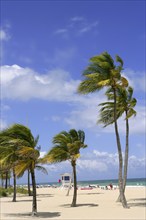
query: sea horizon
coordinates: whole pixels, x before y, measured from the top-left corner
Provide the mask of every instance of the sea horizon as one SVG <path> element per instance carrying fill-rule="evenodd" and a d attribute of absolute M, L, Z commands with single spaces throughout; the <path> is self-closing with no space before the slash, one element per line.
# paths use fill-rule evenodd
<path fill-rule="evenodd" d="M 114 185 L 118 185 L 118 179 L 105 179 L 101 180 L 81 180 L 77 181 L 77 185 L 85 186 L 90 185 L 94 185 L 105 186 L 111 183 Z M 125 185 L 130 186 L 146 186 L 146 178 L 128 178 L 127 180 L 127 184 Z M 49 185 L 53 186 L 54 185 L 59 186 L 62 184 L 56 181 L 55 182 L 53 181 L 49 181 L 47 182 L 37 182 L 36 185 L 40 185 L 44 186 Z M 27 183 L 18 183 L 20 184 L 16 184 L 19 185 L 27 185 Z"/>

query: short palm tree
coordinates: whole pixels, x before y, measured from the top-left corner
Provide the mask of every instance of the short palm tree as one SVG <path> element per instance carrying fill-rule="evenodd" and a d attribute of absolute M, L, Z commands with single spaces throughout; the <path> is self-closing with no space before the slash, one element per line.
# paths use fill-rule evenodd
<path fill-rule="evenodd" d="M 16 174 L 15 170 L 16 166 L 18 163 L 19 158 L 18 153 L 18 148 L 19 148 L 17 144 L 8 136 L 7 135 L 6 131 L 4 131 L 0 133 L 0 161 L 2 165 L 3 166 L 7 166 L 9 165 L 11 167 L 13 175 L 13 200 L 11 201 L 16 202 Z"/>
<path fill-rule="evenodd" d="M 122 59 L 118 56 L 116 56 L 116 61 L 118 65 L 116 65 L 114 61 L 110 55 L 106 52 L 103 53 L 97 56 L 95 56 L 90 59 L 90 63 L 87 67 L 83 73 L 84 80 L 83 78 L 83 80 L 80 84 L 78 88 L 78 93 L 82 94 L 86 94 L 96 92 L 106 87 L 112 89 L 114 96 L 114 123 L 116 138 L 118 152 L 119 158 L 119 187 L 120 195 L 122 202 L 122 204 L 124 208 L 128 208 L 126 199 L 124 194 L 123 187 L 122 171 L 123 165 L 123 161 L 121 145 L 120 139 L 117 122 L 117 104 L 116 106 L 117 100 L 116 91 L 118 87 L 124 86 L 124 87 L 128 86 L 128 82 L 125 78 L 121 76 L 121 72 L 123 68 L 123 63 Z"/>
<path fill-rule="evenodd" d="M 39 158 L 38 158 L 35 164 L 35 169 L 39 171 L 42 171 L 44 174 L 48 174 L 48 171 L 45 169 L 46 168 L 41 165 L 39 164 L 42 164 L 42 160 Z M 31 196 L 32 196 L 32 195 L 30 187 L 30 170 L 28 167 L 27 172 L 27 179 L 28 185 L 27 183 L 28 187 L 28 195 Z M 24 174 L 25 169 L 24 168 L 21 174 L 20 172 L 20 176 Z"/>
<path fill-rule="evenodd" d="M 137 102 L 135 98 L 133 98 L 133 88 L 131 87 L 126 88 L 120 87 L 117 90 L 117 119 L 123 115 L 123 113 L 125 113 L 126 129 L 126 140 L 125 155 L 124 164 L 123 183 L 123 189 L 125 193 L 125 190 L 127 178 L 128 162 L 129 152 L 129 118 L 133 117 L 131 116 L 136 116 L 136 111 L 134 110 L 134 106 L 135 108 Z M 113 123 L 114 123 L 114 103 L 110 101 L 111 102 L 105 102 L 98 105 L 103 107 L 100 110 L 100 118 L 98 122 L 104 124 L 104 128 L 105 127 Z M 113 100 L 113 94 L 112 90 L 108 90 L 106 93 L 107 96 L 109 100 Z M 118 201 L 120 201 L 120 197 L 119 195 Z"/>
<path fill-rule="evenodd" d="M 2 181 L 2 187 L 4 187 L 4 184 L 3 183 L 5 179 L 5 189 L 7 189 L 10 184 L 11 170 L 10 172 L 11 169 L 9 165 L 4 165 L 0 163 L 0 177 Z"/>
<path fill-rule="evenodd" d="M 20 158 L 21 156 L 21 161 L 19 161 L 19 163 L 16 167 L 16 172 L 17 176 L 22 176 L 25 171 L 29 169 L 30 171 L 32 183 L 32 193 L 33 197 L 32 210 L 32 216 L 37 215 L 37 208 L 36 191 L 36 185 L 35 174 L 35 170 L 36 162 L 40 155 L 39 150 L 36 149 L 32 147 L 28 146 L 23 146 L 23 148 L 18 151 Z"/>
<path fill-rule="evenodd" d="M 32 215 L 36 215 L 37 213 L 36 189 L 35 174 L 35 166 L 36 162 L 39 157 L 39 150 L 35 148 L 38 142 L 39 136 L 36 137 L 38 138 L 34 138 L 29 128 L 24 126 L 20 124 L 14 124 L 14 125 L 6 129 L 0 133 L 0 159 L 2 163 L 12 163 L 14 180 L 14 188 L 16 184 L 15 182 L 16 180 L 16 175 L 21 176 L 27 168 L 28 169 L 30 170 L 32 180 L 33 196 L 32 211 Z"/>
<path fill-rule="evenodd" d="M 55 163 L 64 161 L 69 160 L 71 163 L 73 169 L 74 183 L 74 191 L 73 200 L 71 206 L 74 207 L 76 206 L 77 194 L 77 183 L 76 168 L 76 164 L 77 158 L 78 158 L 80 153 L 80 149 L 83 148 L 87 147 L 88 146 L 84 144 L 85 136 L 84 130 L 83 132 L 82 130 L 76 131 L 75 129 L 71 129 L 69 132 L 63 131 L 58 134 L 53 138 L 53 142 L 54 146 L 48 153 L 45 157 L 46 160 L 50 163 Z"/>

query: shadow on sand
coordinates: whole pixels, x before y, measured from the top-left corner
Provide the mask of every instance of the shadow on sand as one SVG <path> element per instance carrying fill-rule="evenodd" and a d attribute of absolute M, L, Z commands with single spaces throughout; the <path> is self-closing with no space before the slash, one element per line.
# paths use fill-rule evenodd
<path fill-rule="evenodd" d="M 89 207 L 96 207 L 100 205 L 97 204 L 90 203 L 86 204 L 77 204 L 76 207 L 88 206 Z M 63 207 L 72 208 L 74 207 L 71 207 L 71 204 L 66 204 L 64 205 L 60 205 Z"/>
<path fill-rule="evenodd" d="M 52 197 L 54 197 L 54 194 L 39 194 L 38 193 L 37 198 L 39 198 Z"/>
<path fill-rule="evenodd" d="M 32 203 L 32 199 L 23 199 L 19 200 L 19 199 L 15 201 L 17 202 L 12 202 L 12 200 L 10 201 L 3 201 L 3 203 L 17 203 L 24 202 L 28 202 Z M 42 200 L 37 199 L 37 203 L 38 202 Z"/>
<path fill-rule="evenodd" d="M 94 195 L 105 194 L 103 193 L 80 193 L 82 194 L 78 193 L 78 195 L 86 195 L 84 194 L 89 195 Z"/>
<path fill-rule="evenodd" d="M 37 218 L 35 217 L 42 218 L 50 218 L 59 217 L 60 216 L 60 212 L 38 212 L 36 217 L 35 215 L 34 218 L 35 219 Z M 33 216 L 32 217 L 31 213 L 20 213 L 18 214 L 8 214 L 5 216 L 13 217 L 14 219 L 14 217 L 22 219 L 20 218 L 23 218 L 31 217 L 32 220 Z"/>
<path fill-rule="evenodd" d="M 140 199 L 134 198 L 136 199 L 132 199 L 128 200 L 132 202 L 129 203 L 128 201 L 128 205 L 131 207 L 137 207 L 135 206 L 142 207 L 146 207 L 146 198 L 138 198 Z"/>

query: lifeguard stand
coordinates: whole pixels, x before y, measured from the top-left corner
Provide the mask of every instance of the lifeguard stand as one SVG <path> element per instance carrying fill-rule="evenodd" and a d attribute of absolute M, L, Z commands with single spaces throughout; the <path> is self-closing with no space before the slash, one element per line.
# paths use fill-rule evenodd
<path fill-rule="evenodd" d="M 67 188 L 71 186 L 72 177 L 71 174 L 67 173 L 63 173 L 65 174 L 61 174 L 61 180 L 62 184 L 61 188 Z"/>

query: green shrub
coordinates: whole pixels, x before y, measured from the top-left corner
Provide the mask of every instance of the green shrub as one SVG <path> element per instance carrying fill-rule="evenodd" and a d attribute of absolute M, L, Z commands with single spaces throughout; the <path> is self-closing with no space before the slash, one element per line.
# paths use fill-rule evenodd
<path fill-rule="evenodd" d="M 13 194 L 13 188 L 12 187 L 5 189 L 1 187 L 0 188 L 0 197 L 5 197 L 9 195 Z M 28 190 L 24 188 L 17 187 L 16 192 L 20 194 L 28 194 Z"/>
<path fill-rule="evenodd" d="M 7 194 L 6 189 L 0 188 L 0 197 L 7 197 Z"/>
<path fill-rule="evenodd" d="M 7 193 L 4 191 L 3 190 L 1 196 L 3 197 L 7 197 Z"/>
<path fill-rule="evenodd" d="M 27 189 L 18 187 L 17 189 L 17 193 L 24 194 L 28 194 L 28 190 Z"/>

